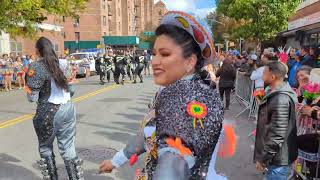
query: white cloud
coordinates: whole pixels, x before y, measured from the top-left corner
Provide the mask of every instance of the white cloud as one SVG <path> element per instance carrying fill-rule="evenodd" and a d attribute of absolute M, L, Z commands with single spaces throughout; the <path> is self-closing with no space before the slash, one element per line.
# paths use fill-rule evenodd
<path fill-rule="evenodd" d="M 163 1 L 166 5 L 169 10 L 173 10 L 188 11 L 186 12 L 190 11 L 194 11 L 196 8 L 196 4 L 195 6 L 194 0 L 163 0 Z"/>
<path fill-rule="evenodd" d="M 161 0 L 165 3 L 168 10 L 178 10 L 188 12 L 192 12 L 196 14 L 198 16 L 202 18 L 206 17 L 206 15 L 210 12 L 211 12 L 216 9 L 214 8 L 205 8 L 197 9 L 196 6 L 196 0 Z M 154 0 L 155 2 L 155 3 L 159 1 L 160 0 Z"/>

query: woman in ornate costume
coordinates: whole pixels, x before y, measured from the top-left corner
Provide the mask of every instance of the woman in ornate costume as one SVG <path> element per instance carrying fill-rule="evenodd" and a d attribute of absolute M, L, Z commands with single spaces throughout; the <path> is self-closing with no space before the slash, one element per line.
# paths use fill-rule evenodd
<path fill-rule="evenodd" d="M 58 147 L 61 155 L 64 161 L 67 171 L 70 180 L 78 180 L 83 179 L 82 162 L 77 156 L 75 148 L 76 116 L 74 104 L 70 101 L 74 91 L 69 83 L 66 76 L 71 75 L 71 70 L 66 63 L 62 61 L 60 62 L 54 51 L 52 44 L 48 39 L 41 37 L 36 44 L 37 54 L 41 59 L 30 64 L 26 77 L 26 84 L 25 91 L 27 92 L 28 100 L 32 102 L 37 102 L 37 109 L 33 121 L 34 127 L 38 138 L 39 148 L 41 159 L 38 163 L 42 171 L 43 178 L 47 180 L 57 180 L 58 178 L 54 152 L 53 151 L 53 141 L 57 137 Z"/>
<path fill-rule="evenodd" d="M 139 155 L 146 152 L 145 168 L 136 171 L 136 179 L 143 180 L 148 180 L 152 179 L 161 180 L 180 180 L 193 179 L 198 180 L 211 179 L 225 179 L 225 177 L 216 174 L 214 168 L 217 152 L 217 146 L 222 129 L 223 115 L 223 106 L 218 91 L 212 87 L 211 80 L 209 73 L 204 70 L 204 66 L 212 61 L 215 53 L 211 32 L 205 22 L 190 15 L 182 12 L 172 11 L 164 16 L 160 26 L 156 29 L 156 38 L 153 54 L 152 65 L 155 83 L 163 87 L 157 94 L 149 113 L 141 124 L 141 128 L 134 140 L 130 141 L 125 148 L 120 151 L 110 160 L 103 161 L 100 167 L 100 172 L 110 172 L 115 168 L 119 167 L 128 162 L 132 165 L 137 159 Z"/>

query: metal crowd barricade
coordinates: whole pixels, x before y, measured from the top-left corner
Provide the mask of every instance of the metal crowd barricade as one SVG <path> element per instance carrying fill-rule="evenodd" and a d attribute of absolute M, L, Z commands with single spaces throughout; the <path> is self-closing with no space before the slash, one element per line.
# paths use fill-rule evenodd
<path fill-rule="evenodd" d="M 237 73 L 235 84 L 234 98 L 233 103 L 235 99 L 237 101 L 238 101 L 240 105 L 244 106 L 244 108 L 241 112 L 236 115 L 236 117 L 238 117 L 244 113 L 249 110 L 249 119 L 252 115 L 256 115 L 255 114 L 257 107 L 258 104 L 255 99 L 252 95 L 253 94 L 254 84 L 250 77 L 240 74 L 238 70 Z"/>

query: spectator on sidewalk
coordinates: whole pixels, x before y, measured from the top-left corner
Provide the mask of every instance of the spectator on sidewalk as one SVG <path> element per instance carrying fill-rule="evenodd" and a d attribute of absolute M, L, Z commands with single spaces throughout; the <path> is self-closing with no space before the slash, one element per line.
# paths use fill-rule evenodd
<path fill-rule="evenodd" d="M 225 93 L 226 103 L 225 110 L 229 110 L 230 103 L 230 99 L 231 91 L 234 87 L 234 84 L 236 76 L 236 70 L 232 64 L 232 61 L 228 59 L 224 60 L 223 64 L 216 74 L 216 77 L 220 77 L 219 84 L 219 89 L 220 95 L 222 102 L 224 99 L 224 95 Z"/>
<path fill-rule="evenodd" d="M 297 94 L 299 103 L 302 103 L 303 99 L 303 91 L 304 91 L 303 87 L 309 83 L 310 83 L 310 74 L 312 70 L 312 67 L 306 66 L 302 66 L 297 72 L 296 78 L 297 82 L 297 89 L 295 89 L 296 93 Z"/>
<path fill-rule="evenodd" d="M 320 68 L 320 62 L 318 61 L 319 59 L 317 58 L 320 58 L 319 55 L 319 53 L 317 51 L 317 47 L 311 47 L 309 53 L 310 51 L 310 55 L 313 60 L 315 64 L 314 63 L 315 68 Z"/>
<path fill-rule="evenodd" d="M 251 76 L 251 74 L 254 70 L 254 66 L 256 65 L 258 58 L 258 56 L 254 54 L 253 54 L 249 56 L 249 59 L 246 65 L 244 66 L 238 71 L 242 72 L 240 73 L 246 76 Z"/>
<path fill-rule="evenodd" d="M 316 61 L 311 57 L 309 53 L 310 51 L 311 50 L 307 47 L 302 47 L 300 51 L 301 53 L 301 63 L 302 65 L 306 65 L 314 68 L 316 67 Z"/>
<path fill-rule="evenodd" d="M 31 63 L 37 61 L 37 59 L 35 55 L 31 55 L 29 61 Z"/>
<path fill-rule="evenodd" d="M 13 68 L 12 70 L 13 66 L 13 63 L 11 59 L 9 58 L 7 54 L 4 54 L 3 57 L 2 65 L 3 67 L 2 73 L 4 81 L 5 89 L 7 92 L 13 90 L 12 87 L 12 82 Z"/>
<path fill-rule="evenodd" d="M 22 60 L 20 56 L 17 56 L 16 61 L 14 63 L 14 68 L 15 76 L 16 76 L 19 87 L 19 89 L 23 89 L 22 88 L 25 84 L 25 74 L 23 70 L 23 66 L 24 68 Z"/>
<path fill-rule="evenodd" d="M 296 77 L 297 76 L 297 72 L 302 66 L 300 59 L 300 55 L 301 55 L 299 51 L 298 50 L 294 56 L 292 57 L 295 59 L 289 62 L 288 63 L 289 70 L 288 77 L 288 81 L 291 87 L 296 88 L 297 88 L 298 84 Z"/>
<path fill-rule="evenodd" d="M 295 49 L 293 48 L 290 50 L 289 57 L 287 64 L 289 69 L 291 69 L 292 65 L 296 62 L 296 55 L 298 51 Z"/>
<path fill-rule="evenodd" d="M 261 103 L 259 108 L 256 135 L 256 139 L 254 153 L 254 160 L 257 170 L 265 173 L 265 180 L 287 180 L 290 173 L 290 168 L 292 164 L 297 158 L 298 152 L 296 139 L 297 139 L 296 115 L 295 108 L 296 96 L 289 85 L 284 80 L 287 73 L 285 65 L 280 62 L 271 62 L 266 65 L 263 76 L 264 82 L 269 88 L 266 89 L 266 94 Z"/>
<path fill-rule="evenodd" d="M 26 69 L 29 65 L 30 63 L 30 58 L 27 54 L 27 56 L 24 56 L 22 57 L 23 61 L 23 65 Z"/>
<path fill-rule="evenodd" d="M 319 120 L 320 120 L 320 97 L 313 101 L 311 105 L 307 105 L 302 108 L 302 114 L 312 118 L 312 119 Z M 312 69 L 310 73 L 310 77 L 308 82 L 319 83 L 320 83 L 320 68 L 315 68 L 317 69 Z"/>
<path fill-rule="evenodd" d="M 268 55 L 262 55 L 261 60 L 260 66 L 259 68 L 256 62 L 254 65 L 254 69 L 255 69 L 252 73 L 250 77 L 251 80 L 254 81 L 255 85 L 254 89 L 264 89 L 264 85 L 263 74 L 265 67 L 265 65 L 269 62 L 270 58 L 270 55 L 266 54 Z"/>

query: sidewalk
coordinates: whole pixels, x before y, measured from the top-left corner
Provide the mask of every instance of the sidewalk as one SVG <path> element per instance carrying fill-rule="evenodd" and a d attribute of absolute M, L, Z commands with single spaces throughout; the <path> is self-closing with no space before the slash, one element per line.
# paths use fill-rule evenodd
<path fill-rule="evenodd" d="M 261 173 L 257 172 L 255 168 L 255 164 L 253 163 L 253 159 L 254 141 L 247 135 L 251 132 L 256 128 L 255 120 L 253 119 L 248 120 L 248 112 L 244 113 L 238 118 L 234 117 L 244 109 L 238 102 L 234 102 L 236 103 L 232 104 L 230 110 L 225 112 L 225 123 L 232 124 L 235 129 L 237 137 L 237 143 L 235 156 L 229 159 L 224 159 L 218 158 L 216 168 L 217 171 L 220 172 L 228 177 L 228 180 L 257 180 L 262 179 Z"/>

